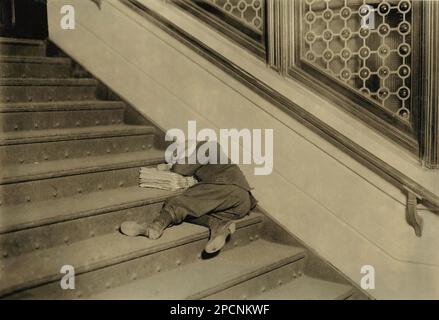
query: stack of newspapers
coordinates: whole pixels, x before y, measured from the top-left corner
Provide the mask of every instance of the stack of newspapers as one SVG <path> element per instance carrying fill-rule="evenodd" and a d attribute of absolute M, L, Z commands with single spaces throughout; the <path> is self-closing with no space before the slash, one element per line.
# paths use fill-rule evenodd
<path fill-rule="evenodd" d="M 151 188 L 163 189 L 164 190 L 175 191 L 189 188 L 197 183 L 197 181 L 193 176 L 187 177 L 183 176 L 179 174 L 169 171 L 165 171 L 152 167 L 142 167 L 140 171 L 139 183 L 140 187 Z"/>

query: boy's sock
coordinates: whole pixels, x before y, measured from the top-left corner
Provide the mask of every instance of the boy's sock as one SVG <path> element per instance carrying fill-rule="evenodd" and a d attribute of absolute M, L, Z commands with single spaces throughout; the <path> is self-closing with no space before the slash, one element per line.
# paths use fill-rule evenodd
<path fill-rule="evenodd" d="M 128 236 L 138 236 L 142 235 L 154 240 L 161 237 L 165 229 L 173 223 L 173 216 L 167 210 L 162 210 L 159 216 L 154 219 L 152 223 L 146 223 L 140 224 L 133 221 L 129 221 L 122 223 L 121 228 L 122 233 Z"/>

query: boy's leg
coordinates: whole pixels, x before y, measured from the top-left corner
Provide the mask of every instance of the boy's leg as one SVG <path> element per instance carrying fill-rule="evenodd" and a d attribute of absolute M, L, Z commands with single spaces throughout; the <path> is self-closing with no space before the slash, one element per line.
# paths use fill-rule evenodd
<path fill-rule="evenodd" d="M 200 217 L 189 220 L 189 222 L 208 227 L 210 231 L 210 235 L 208 243 L 206 244 L 205 251 L 208 253 L 213 253 L 221 250 L 224 246 L 228 237 L 234 233 L 236 229 L 236 225 L 235 220 L 240 219 L 249 213 L 252 208 L 252 202 L 249 194 L 247 191 L 237 187 L 222 204 L 216 208 L 213 212 Z"/>
<path fill-rule="evenodd" d="M 189 216 L 193 218 L 198 218 L 210 213 L 217 214 L 217 218 L 221 221 L 226 220 L 238 219 L 246 215 L 250 210 L 250 200 L 248 192 L 240 188 L 233 185 L 223 185 L 199 184 L 187 190 L 182 194 L 171 198 L 165 202 L 160 214 L 152 223 L 140 225 L 134 222 L 124 222 L 121 227 L 122 233 L 131 236 L 143 235 L 153 239 L 159 238 L 167 227 L 174 224 L 179 224 Z M 207 225 L 211 230 L 216 230 Z M 210 232 L 212 236 L 216 232 Z"/>
<path fill-rule="evenodd" d="M 134 221 L 127 221 L 122 223 L 121 228 L 122 233 L 128 236 L 145 236 L 149 238 L 154 240 L 160 238 L 164 230 L 169 226 L 173 224 L 173 218 L 168 214 L 162 212 L 152 223 L 146 223 L 140 224 Z"/>

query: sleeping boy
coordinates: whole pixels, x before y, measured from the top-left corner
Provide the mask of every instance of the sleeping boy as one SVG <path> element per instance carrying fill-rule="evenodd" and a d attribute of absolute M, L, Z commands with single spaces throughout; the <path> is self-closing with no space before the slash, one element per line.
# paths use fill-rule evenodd
<path fill-rule="evenodd" d="M 194 164 L 189 164 L 188 156 L 183 163 L 164 164 L 159 166 L 159 170 L 169 170 L 184 176 L 193 176 L 197 179 L 198 183 L 184 191 L 182 194 L 172 197 L 165 202 L 158 217 L 148 224 L 139 224 L 135 222 L 124 222 L 121 226 L 121 232 L 129 236 L 137 236 L 142 235 L 152 239 L 157 239 L 161 237 L 166 228 L 182 223 L 185 219 L 190 219 L 195 223 L 207 226 L 210 231 L 210 236 L 205 248 L 206 253 L 213 253 L 222 249 L 228 237 L 234 233 L 236 228 L 235 220 L 245 217 L 256 205 L 256 201 L 251 193 L 251 189 L 244 175 L 238 166 L 227 159 L 225 164 L 220 162 L 222 150 L 220 145 L 216 141 L 212 142 L 201 142 L 196 145 L 195 153 L 204 145 L 203 150 L 207 150 L 211 150 L 207 144 L 211 144 L 217 151 L 215 156 L 210 157 L 207 151 L 206 156 L 210 160 L 203 164 L 197 160 Z M 213 157 L 217 160 L 211 162 Z"/>

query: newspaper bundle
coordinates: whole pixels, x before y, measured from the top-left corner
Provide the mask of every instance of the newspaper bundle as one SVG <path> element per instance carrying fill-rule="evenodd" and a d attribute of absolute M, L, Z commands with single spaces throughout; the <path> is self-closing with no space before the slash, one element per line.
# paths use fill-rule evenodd
<path fill-rule="evenodd" d="M 146 167 L 142 167 L 140 171 L 139 183 L 140 187 L 150 188 L 154 188 L 172 191 L 175 191 L 189 188 L 197 183 L 197 181 L 193 176 L 187 177 L 183 176 L 179 174 L 166 170 L 167 171 L 160 170 L 156 168 Z"/>

